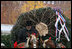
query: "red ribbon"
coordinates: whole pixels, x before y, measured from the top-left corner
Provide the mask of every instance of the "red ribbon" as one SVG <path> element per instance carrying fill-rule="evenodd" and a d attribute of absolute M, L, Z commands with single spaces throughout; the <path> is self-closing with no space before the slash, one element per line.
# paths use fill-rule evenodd
<path fill-rule="evenodd" d="M 63 45 L 62 48 L 65 48 Z"/>
<path fill-rule="evenodd" d="M 48 38 L 51 39 L 51 37 Z"/>
<path fill-rule="evenodd" d="M 14 44 L 14 48 L 17 47 L 17 40 Z"/>
<path fill-rule="evenodd" d="M 36 35 L 36 33 L 32 33 L 32 35 Z"/>

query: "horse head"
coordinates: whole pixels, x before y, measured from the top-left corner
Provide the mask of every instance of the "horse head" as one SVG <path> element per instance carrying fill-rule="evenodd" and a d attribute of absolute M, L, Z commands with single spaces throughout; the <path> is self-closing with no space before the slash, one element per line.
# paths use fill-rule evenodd
<path fill-rule="evenodd" d="M 37 48 L 38 46 L 38 40 L 35 34 L 36 33 L 32 34 L 31 33 L 30 38 L 31 48 Z"/>
<path fill-rule="evenodd" d="M 55 48 L 55 46 L 54 42 L 50 39 L 47 39 L 43 41 L 43 47 L 46 48 Z"/>

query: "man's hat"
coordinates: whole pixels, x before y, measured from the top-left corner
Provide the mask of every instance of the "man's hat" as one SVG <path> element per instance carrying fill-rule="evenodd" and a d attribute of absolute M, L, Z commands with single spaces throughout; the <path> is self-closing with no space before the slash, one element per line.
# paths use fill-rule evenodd
<path fill-rule="evenodd" d="M 32 26 L 32 21 L 26 21 L 26 26 Z"/>

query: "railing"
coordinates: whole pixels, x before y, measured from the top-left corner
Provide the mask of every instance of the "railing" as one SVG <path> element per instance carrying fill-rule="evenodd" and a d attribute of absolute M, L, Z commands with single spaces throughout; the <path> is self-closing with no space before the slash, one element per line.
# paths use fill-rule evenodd
<path fill-rule="evenodd" d="M 1 32 L 2 36 L 3 34 L 7 35 L 5 34 L 10 34 L 12 32 L 10 32 L 13 26 L 14 25 L 6 24 L 1 24 Z"/>
<path fill-rule="evenodd" d="M 54 4 L 52 5 L 57 4 L 66 4 L 68 2 L 66 1 L 43 1 L 43 3 L 50 4 Z"/>

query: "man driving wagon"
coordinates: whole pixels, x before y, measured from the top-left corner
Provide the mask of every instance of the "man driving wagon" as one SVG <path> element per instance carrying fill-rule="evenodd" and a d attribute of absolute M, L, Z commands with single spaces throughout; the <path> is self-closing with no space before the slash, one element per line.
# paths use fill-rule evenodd
<path fill-rule="evenodd" d="M 16 45 L 21 43 L 24 42 L 26 43 L 27 41 L 27 37 L 30 37 L 31 34 L 36 34 L 36 37 L 39 37 L 38 31 L 33 27 L 35 26 L 32 26 L 32 21 L 27 21 L 26 23 L 26 27 L 20 30 L 18 34 L 18 40 L 14 42 L 14 47 L 15 49 Z"/>

